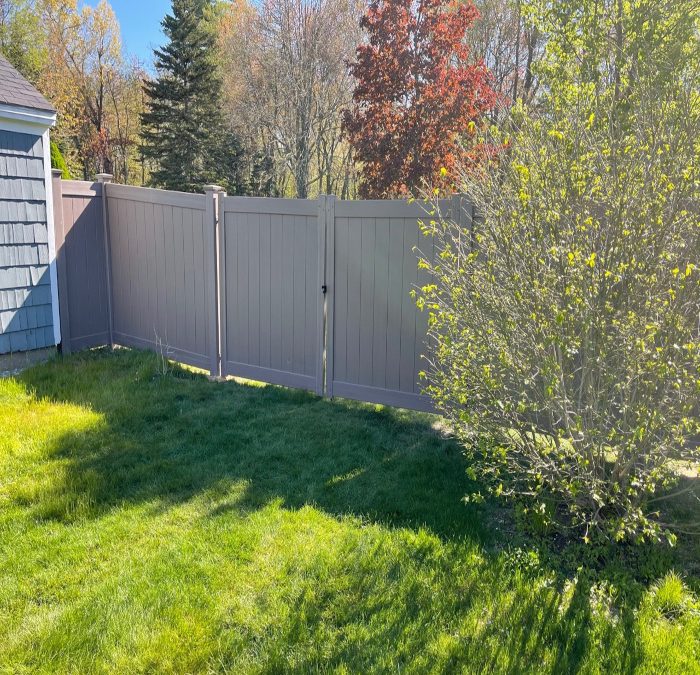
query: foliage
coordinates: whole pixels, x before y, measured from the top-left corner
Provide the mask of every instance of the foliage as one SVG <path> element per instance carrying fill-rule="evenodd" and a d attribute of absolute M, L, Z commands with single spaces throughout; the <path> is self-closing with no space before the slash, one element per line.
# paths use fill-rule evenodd
<path fill-rule="evenodd" d="M 33 8 L 31 0 L 1 0 L 0 5 L 0 50 L 10 63 L 31 82 L 36 84 L 46 64 L 47 54 L 40 16 Z"/>
<path fill-rule="evenodd" d="M 121 43 L 119 26 L 111 6 L 103 0 L 94 8 L 86 5 L 79 11 L 74 4 L 47 0 L 44 13 L 49 29 L 49 48 L 53 67 L 45 75 L 46 86 L 50 87 L 52 98 L 63 103 L 62 109 L 66 120 L 71 122 L 71 133 L 76 139 L 85 178 L 90 178 L 96 173 L 114 171 L 110 146 L 112 142 L 107 109 L 109 104 L 108 91 L 121 67 Z"/>
<path fill-rule="evenodd" d="M 352 85 L 346 64 L 356 43 L 362 38 L 359 23 L 362 0 L 268 0 L 258 3 L 236 0 L 223 11 L 218 24 L 222 66 L 225 80 L 226 107 L 231 120 L 243 139 L 249 161 L 250 189 L 252 193 L 271 196 L 292 195 L 302 198 L 321 192 L 335 193 L 344 198 L 351 196 L 354 180 L 354 168 L 349 145 L 341 136 L 341 111 L 350 104 Z"/>
<path fill-rule="evenodd" d="M 543 37 L 539 27 L 529 19 L 526 2 L 519 0 L 474 0 L 479 16 L 468 36 L 470 47 L 473 53 L 482 58 L 491 75 L 491 84 L 499 95 L 500 104 L 489 113 L 489 117 L 495 122 L 507 121 L 507 114 L 510 107 L 519 101 L 530 105 L 536 103 L 539 85 L 536 75 L 536 69 L 542 55 L 543 47 Z"/>
<path fill-rule="evenodd" d="M 7 0 L 0 3 L 0 47 L 17 69 L 41 91 L 57 110 L 57 124 L 51 134 L 64 151 L 64 157 L 73 174 L 90 180 L 98 172 L 112 172 L 118 181 L 129 182 L 135 175 L 137 126 L 141 104 L 140 83 L 142 72 L 140 65 L 123 55 L 118 21 L 108 2 L 102 0 L 94 7 L 84 3 L 79 8 L 76 0 Z"/>
<path fill-rule="evenodd" d="M 84 352 L 33 368 L 16 379 L 0 379 L 0 635 L 0 662 L 8 672 L 224 672 L 247 673 L 311 672 L 678 673 L 695 673 L 700 657 L 700 607 L 697 598 L 698 541 L 688 554 L 697 567 L 677 567 L 682 586 L 665 570 L 640 584 L 639 599 L 629 603 L 615 583 L 577 570 L 565 577 L 525 540 L 510 550 L 514 537 L 507 515 L 495 503 L 461 506 L 464 462 L 458 444 L 433 430 L 431 417 L 254 384 L 215 383 L 174 366 L 167 378 L 160 375 L 159 356 L 122 349 Z"/>
<path fill-rule="evenodd" d="M 215 57 L 216 39 L 207 21 L 207 14 L 211 9 L 211 0 L 173 0 L 172 14 L 165 17 L 161 25 L 169 42 L 160 49 L 154 50 L 157 78 L 144 83 L 148 109 L 142 116 L 143 154 L 154 163 L 150 181 L 152 185 L 172 190 L 201 191 L 203 186 L 210 183 L 219 183 L 232 192 L 238 190 L 230 166 L 222 172 L 217 161 L 220 157 L 217 147 L 223 136 L 229 134 L 225 126 L 221 108 L 222 84 Z"/>
<path fill-rule="evenodd" d="M 437 343 L 429 390 L 453 423 L 472 461 L 472 471 L 485 479 L 492 494 L 523 497 L 527 508 L 561 527 L 571 527 L 587 541 L 595 538 L 673 540 L 668 519 L 658 513 L 683 461 L 700 461 L 700 450 L 691 438 L 700 431 L 700 124 L 698 14 L 695 1 L 581 3 L 572 1 L 541 5 L 537 19 L 549 37 L 540 75 L 547 88 L 539 118 L 523 113 L 512 120 L 517 129 L 506 157 L 479 176 L 465 176 L 464 186 L 481 214 L 473 240 L 447 218 L 435 218 L 425 229 L 436 236 L 439 256 L 423 263 L 433 274 L 420 302 L 431 311 L 431 334 Z"/>
<path fill-rule="evenodd" d="M 217 138 L 213 145 L 209 159 L 209 165 L 216 179 L 216 183 L 225 188 L 229 194 L 245 194 L 248 189 L 248 183 L 244 173 L 244 167 L 243 163 L 244 153 L 241 142 L 236 132 L 222 125 Z"/>
<path fill-rule="evenodd" d="M 56 142 L 52 140 L 50 146 L 51 167 L 54 169 L 61 169 L 61 178 L 68 181 L 71 177 L 70 172 L 63 156 Z"/>
<path fill-rule="evenodd" d="M 469 142 L 470 131 L 484 114 L 495 106 L 496 99 L 487 70 L 481 63 L 472 64 L 465 36 L 478 15 L 473 3 L 446 0 L 372 0 L 361 22 L 369 38 L 357 47 L 357 61 L 349 66 L 357 82 L 353 98 L 353 108 L 345 114 L 344 127 L 362 169 L 361 195 L 365 197 L 384 197 L 405 194 L 422 187 L 425 181 L 434 184 L 440 180 L 441 169 L 446 169 L 449 178 L 454 178 L 455 167 L 466 162 L 477 162 L 488 149 Z"/>

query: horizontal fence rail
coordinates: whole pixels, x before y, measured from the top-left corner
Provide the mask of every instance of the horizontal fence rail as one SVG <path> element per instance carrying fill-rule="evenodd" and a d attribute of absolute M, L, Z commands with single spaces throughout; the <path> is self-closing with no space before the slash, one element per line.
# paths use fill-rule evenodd
<path fill-rule="evenodd" d="M 166 357 L 208 370 L 215 376 L 236 376 L 310 390 L 316 393 L 421 410 L 433 410 L 431 401 L 422 394 L 419 374 L 426 366 L 428 315 L 417 308 L 411 292 L 427 282 L 426 273 L 418 269 L 419 254 L 430 259 L 435 253 L 432 238 L 422 235 L 420 223 L 430 217 L 423 205 L 399 200 L 341 201 L 325 195 L 316 200 L 230 197 L 214 185 L 199 195 L 117 185 L 105 178 L 95 184 L 56 180 L 54 198 L 62 205 L 58 255 L 62 329 L 69 350 L 111 343 L 154 350 Z M 463 197 L 440 202 L 441 213 L 448 213 L 470 233 L 473 210 Z"/>

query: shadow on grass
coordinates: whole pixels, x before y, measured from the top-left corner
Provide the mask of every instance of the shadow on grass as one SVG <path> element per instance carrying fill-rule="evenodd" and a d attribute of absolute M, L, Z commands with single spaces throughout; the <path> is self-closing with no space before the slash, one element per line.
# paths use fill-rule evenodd
<path fill-rule="evenodd" d="M 205 377 L 177 368 L 165 377 L 158 375 L 156 359 L 142 353 L 120 350 L 113 354 L 103 351 L 85 353 L 24 372 L 20 379 L 41 398 L 85 406 L 102 415 L 105 422 L 89 430 L 60 437 L 51 455 L 67 462 L 66 492 L 87 494 L 88 511 L 74 515 L 90 517 L 119 504 L 157 501 L 163 505 L 181 503 L 208 491 L 215 497 L 226 492 L 232 484 L 245 483 L 245 494 L 236 498 L 230 507 L 252 511 L 278 498 L 292 510 L 309 504 L 335 515 L 352 515 L 393 527 L 424 527 L 441 537 L 468 536 L 482 543 L 491 537 L 472 508 L 468 509 L 460 502 L 465 490 L 464 463 L 458 446 L 433 429 L 434 418 L 386 408 L 381 409 L 345 401 L 327 401 L 305 392 L 267 386 L 209 382 Z M 62 509 L 59 499 L 51 518 L 73 517 L 74 511 Z M 212 515 L 224 512 L 228 507 L 217 499 Z"/>
<path fill-rule="evenodd" d="M 204 496 L 212 502 L 208 517 L 215 518 L 233 511 L 249 514 L 278 499 L 289 510 L 311 505 L 335 517 L 351 516 L 392 528 L 429 531 L 448 544 L 473 547 L 483 552 L 484 573 L 502 590 L 509 591 L 509 600 L 491 607 L 471 637 L 452 648 L 455 667 L 468 656 L 476 670 L 494 670 L 507 663 L 510 673 L 536 669 L 546 645 L 555 650 L 554 672 L 576 672 L 589 652 L 592 621 L 590 595 L 594 577 L 583 573 L 576 577 L 565 605 L 560 592 L 534 598 L 527 584 L 514 585 L 509 578 L 522 574 L 521 569 L 511 569 L 502 543 L 514 533 L 509 513 L 491 504 L 465 506 L 460 499 L 469 489 L 460 447 L 437 430 L 434 417 L 340 401 L 327 401 L 303 392 L 209 381 L 177 367 L 169 376 L 159 376 L 156 357 L 130 351 L 84 353 L 24 372 L 20 379 L 41 398 L 87 406 L 103 416 L 103 423 L 87 431 L 60 437 L 51 454 L 64 465 L 64 483 L 42 498 L 37 517 L 66 521 L 97 517 L 118 505 L 148 503 L 158 510 Z M 621 606 L 615 631 L 618 663 L 631 670 L 640 661 L 639 646 L 634 621 L 637 599 Z M 382 646 L 406 639 L 408 625 L 400 612 L 368 638 L 380 655 Z M 349 574 L 348 586 L 360 583 L 356 570 L 363 570 L 365 552 L 349 552 L 337 574 Z M 346 640 L 342 651 L 333 656 L 340 662 L 360 661 L 368 640 Z M 296 640 L 311 619 L 306 608 L 284 627 L 288 640 Z M 533 574 L 548 574 L 559 587 L 568 581 L 559 568 L 538 565 Z M 385 598 L 385 602 L 436 602 L 416 589 L 403 598 Z M 454 611 L 482 596 L 463 588 Z M 413 651 L 427 648 L 427 637 L 417 634 L 410 639 Z M 648 576 L 660 576 L 674 561 L 662 560 Z M 367 612 L 365 600 L 349 613 Z M 612 576 L 624 571 L 624 554 L 620 567 L 612 567 Z M 364 594 L 373 593 L 371 580 Z M 447 562 L 443 574 L 452 573 Z"/>

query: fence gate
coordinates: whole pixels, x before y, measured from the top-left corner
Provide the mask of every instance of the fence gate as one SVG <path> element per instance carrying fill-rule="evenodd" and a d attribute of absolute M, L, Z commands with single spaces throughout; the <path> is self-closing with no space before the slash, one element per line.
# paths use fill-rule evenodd
<path fill-rule="evenodd" d="M 428 314 L 418 310 L 410 291 L 428 282 L 426 272 L 417 270 L 419 252 L 430 260 L 434 253 L 433 240 L 421 233 L 420 221 L 429 218 L 424 205 L 397 200 L 339 201 L 330 196 L 326 200 L 326 219 L 328 230 L 326 273 L 329 292 L 326 378 L 328 395 L 427 411 L 433 410 L 431 400 L 422 394 L 419 372 L 428 366 L 425 360 Z M 440 209 L 449 208 L 450 204 L 443 203 Z"/>
<path fill-rule="evenodd" d="M 308 389 L 323 395 L 323 339 L 322 258 L 324 230 L 318 202 L 309 200 L 233 197 L 223 197 L 219 201 L 219 269 L 221 356 L 222 375 L 233 375 L 288 386 Z"/>

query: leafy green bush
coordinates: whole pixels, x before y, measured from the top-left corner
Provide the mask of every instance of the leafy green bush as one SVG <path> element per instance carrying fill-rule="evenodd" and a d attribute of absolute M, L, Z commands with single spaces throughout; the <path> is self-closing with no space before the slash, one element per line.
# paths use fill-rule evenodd
<path fill-rule="evenodd" d="M 434 238 L 439 256 L 422 262 L 432 276 L 418 303 L 430 310 L 430 332 L 436 346 L 427 388 L 466 446 L 473 473 L 484 480 L 493 494 L 517 497 L 542 520 L 577 531 L 587 542 L 596 539 L 674 539 L 655 509 L 675 479 L 675 462 L 700 460 L 700 451 L 688 441 L 700 431 L 700 110 L 697 21 L 680 0 L 670 16 L 660 16 L 650 3 L 602 4 L 613 13 L 608 24 L 602 16 L 582 31 L 572 30 L 572 17 L 547 14 L 552 28 L 544 71 L 553 78 L 538 117 L 517 111 L 514 132 L 499 163 L 479 175 L 465 175 L 463 186 L 480 213 L 473 240 L 448 218 L 437 217 L 424 227 Z M 626 41 L 617 44 L 613 56 L 604 51 L 610 42 L 595 38 L 619 24 Z"/>
<path fill-rule="evenodd" d="M 59 169 L 62 173 L 62 178 L 67 180 L 71 178 L 71 176 L 66 162 L 57 144 L 51 140 L 50 147 L 51 163 L 52 169 Z"/>

